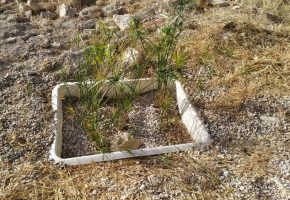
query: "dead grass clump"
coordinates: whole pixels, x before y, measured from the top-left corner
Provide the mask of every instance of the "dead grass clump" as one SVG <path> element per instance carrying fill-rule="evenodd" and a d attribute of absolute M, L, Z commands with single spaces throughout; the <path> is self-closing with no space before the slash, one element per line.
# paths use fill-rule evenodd
<path fill-rule="evenodd" d="M 244 157 L 244 159 L 240 160 L 241 164 L 241 166 L 237 168 L 237 172 L 240 177 L 249 178 L 258 178 L 263 177 L 267 175 L 267 173 L 271 172 L 273 170 L 268 166 L 270 160 L 273 153 L 271 148 L 267 147 L 261 147 L 259 148 L 254 150 L 253 153 L 248 153 L 248 156 Z"/>
<path fill-rule="evenodd" d="M 238 85 L 236 86 L 231 87 L 227 93 L 218 97 L 217 98 L 213 104 L 209 104 L 205 107 L 208 109 L 210 108 L 215 109 L 229 110 L 230 109 L 239 109 L 240 107 L 246 99 L 248 99 L 249 95 L 250 97 L 254 91 L 254 88 L 250 86 L 249 87 L 239 86 Z"/>

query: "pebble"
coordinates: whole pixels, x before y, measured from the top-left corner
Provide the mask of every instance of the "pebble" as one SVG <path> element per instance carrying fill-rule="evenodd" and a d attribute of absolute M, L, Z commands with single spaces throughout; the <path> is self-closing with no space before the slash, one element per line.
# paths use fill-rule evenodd
<path fill-rule="evenodd" d="M 60 18 L 61 17 L 67 17 L 65 16 L 71 17 L 75 17 L 77 13 L 77 12 L 76 8 L 72 8 L 67 5 L 63 3 L 64 4 L 62 4 L 57 8 L 57 12 Z"/>
<path fill-rule="evenodd" d="M 138 61 L 139 53 L 135 48 L 128 47 L 124 52 L 122 56 L 122 64 L 125 68 L 126 67 L 133 64 L 133 63 Z"/>
<path fill-rule="evenodd" d="M 28 10 L 24 12 L 25 15 L 29 20 L 32 16 L 32 11 L 30 10 Z"/>
<path fill-rule="evenodd" d="M 87 7 L 83 9 L 79 12 L 79 16 L 86 19 L 91 19 L 93 18 L 102 16 L 102 14 L 101 10 L 96 7 L 97 6 L 93 6 L 91 7 Z"/>
<path fill-rule="evenodd" d="M 61 43 L 57 42 L 54 41 L 51 45 L 51 47 L 58 48 L 62 47 L 61 46 Z"/>
<path fill-rule="evenodd" d="M 93 190 L 92 195 L 96 195 L 97 194 L 97 190 Z"/>
<path fill-rule="evenodd" d="M 88 20 L 83 23 L 82 22 L 81 28 L 84 29 L 94 29 L 96 25 L 96 21 L 94 19 L 90 19 Z"/>
<path fill-rule="evenodd" d="M 41 42 L 40 46 L 43 48 L 49 48 L 50 46 L 50 40 L 46 38 L 43 38 L 45 39 Z"/>
<path fill-rule="evenodd" d="M 4 14 L 13 14 L 18 13 L 14 10 L 7 10 L 2 13 Z"/>
<path fill-rule="evenodd" d="M 273 117 L 265 115 L 261 115 L 263 116 L 259 116 L 261 117 L 259 118 L 267 124 L 279 124 L 280 122 L 279 118 L 277 117 Z"/>
<path fill-rule="evenodd" d="M 12 44 L 10 43 L 14 43 L 18 40 L 17 39 L 16 37 L 10 37 L 6 40 L 8 42 L 6 43 Z"/>

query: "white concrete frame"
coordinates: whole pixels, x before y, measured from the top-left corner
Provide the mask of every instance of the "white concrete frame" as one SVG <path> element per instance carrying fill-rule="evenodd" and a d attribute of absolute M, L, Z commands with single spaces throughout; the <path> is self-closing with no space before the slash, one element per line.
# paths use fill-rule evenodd
<path fill-rule="evenodd" d="M 89 163 L 106 161 L 129 158 L 143 156 L 148 156 L 189 150 L 196 146 L 205 145 L 209 145 L 212 141 L 207 131 L 195 110 L 191 105 L 183 88 L 179 81 L 175 81 L 167 86 L 176 90 L 177 104 L 181 118 L 194 142 L 192 143 L 179 144 L 175 145 L 163 146 L 152 148 L 148 148 L 126 151 L 121 151 L 85 156 L 69 158 L 61 158 L 62 144 L 62 128 L 63 122 L 62 99 L 67 96 L 80 97 L 80 90 L 76 82 L 71 82 L 59 84 L 52 90 L 52 105 L 54 113 L 55 133 L 54 140 L 50 152 L 50 159 L 54 160 L 57 163 L 63 163 L 69 165 L 74 165 L 89 164 Z M 135 91 L 142 93 L 157 89 L 158 83 L 151 79 L 138 79 L 134 80 L 124 80 L 119 82 L 119 86 L 117 90 L 116 87 L 111 86 L 109 81 L 104 82 L 103 88 L 106 92 L 106 96 L 113 98 L 116 97 L 116 91 L 120 92 L 119 95 L 121 94 L 126 95 L 132 86 L 134 85 Z"/>

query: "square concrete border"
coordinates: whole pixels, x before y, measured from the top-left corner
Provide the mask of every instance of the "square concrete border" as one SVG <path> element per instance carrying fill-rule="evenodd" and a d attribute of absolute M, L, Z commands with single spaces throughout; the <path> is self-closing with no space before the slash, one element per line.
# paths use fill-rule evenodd
<path fill-rule="evenodd" d="M 128 151 L 121 151 L 85 156 L 69 158 L 61 158 L 62 144 L 62 126 L 63 120 L 62 99 L 67 96 L 80 97 L 80 90 L 76 82 L 71 82 L 59 84 L 55 86 L 52 92 L 52 105 L 54 113 L 55 133 L 54 140 L 51 148 L 49 157 L 57 163 L 61 163 L 69 165 L 74 165 L 89 164 L 89 163 L 106 161 L 129 158 L 135 157 L 155 155 L 189 150 L 196 146 L 205 145 L 209 145 L 212 141 L 200 118 L 190 103 L 184 90 L 180 82 L 176 80 L 167 86 L 175 89 L 178 107 L 181 118 L 194 142 L 190 143 L 181 144 L 140 149 Z M 125 94 L 128 92 L 128 86 L 135 84 L 136 90 L 140 93 L 144 93 L 158 88 L 158 84 L 154 79 L 146 79 L 124 80 L 120 82 L 123 87 L 121 92 Z M 115 88 L 110 88 L 109 82 L 105 82 L 106 92 L 106 96 L 115 97 Z"/>

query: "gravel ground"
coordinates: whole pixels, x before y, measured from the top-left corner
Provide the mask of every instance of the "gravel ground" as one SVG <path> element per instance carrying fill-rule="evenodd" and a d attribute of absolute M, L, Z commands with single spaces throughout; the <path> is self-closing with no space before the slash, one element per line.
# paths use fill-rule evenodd
<path fill-rule="evenodd" d="M 94 31 L 94 17 L 81 17 L 75 16 L 53 19 L 43 19 L 37 11 L 30 20 L 19 12 L 17 3 L 8 0 L 0 5 L 0 186 L 0 199 L 265 199 L 282 200 L 289 199 L 290 194 L 289 167 L 290 163 L 289 78 L 289 28 L 286 23 L 278 24 L 268 19 L 262 9 L 231 1 L 229 7 L 213 6 L 186 13 L 185 21 L 186 29 L 183 35 L 183 48 L 188 49 L 192 48 L 190 66 L 194 72 L 190 72 L 186 85 L 193 104 L 200 112 L 215 142 L 211 147 L 181 153 L 95 164 L 75 167 L 59 166 L 48 160 L 48 155 L 53 139 L 53 115 L 50 102 L 52 88 L 66 78 L 70 81 L 75 81 L 71 78 L 78 64 L 78 59 L 81 55 L 81 48 L 89 44 L 89 37 Z M 168 1 L 126 1 L 98 1 L 104 15 L 99 15 L 112 26 L 117 27 L 113 21 L 113 15 L 126 13 L 138 16 L 153 31 L 162 26 L 168 15 Z M 237 99 L 241 94 L 246 94 L 243 89 L 252 87 L 257 89 L 245 98 Z M 73 45 L 78 31 L 80 35 L 80 49 Z M 218 97 L 224 97 L 219 103 L 211 103 Z M 217 46 L 220 51 L 210 54 Z M 77 7 L 77 12 L 81 11 L 82 7 Z M 70 72 L 64 77 L 64 71 Z M 86 8 L 91 5 L 81 5 Z M 240 83 L 240 90 L 236 89 Z M 156 112 L 149 109 L 150 113 Z"/>

